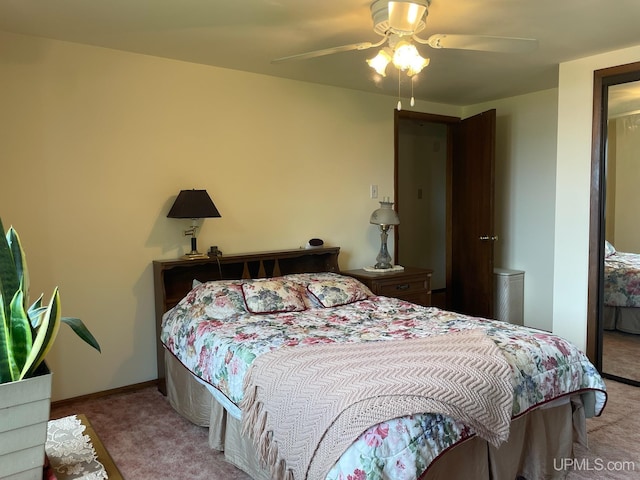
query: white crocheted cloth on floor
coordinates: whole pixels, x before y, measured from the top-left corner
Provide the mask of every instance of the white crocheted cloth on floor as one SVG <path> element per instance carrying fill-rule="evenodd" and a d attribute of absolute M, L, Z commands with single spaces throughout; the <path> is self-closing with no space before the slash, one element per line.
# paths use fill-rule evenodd
<path fill-rule="evenodd" d="M 97 459 L 96 453 L 89 436 L 84 434 L 85 427 L 76 415 L 70 416 L 48 422 L 47 435 L 45 450 L 51 466 L 59 480 L 74 480 L 78 479 L 87 480 L 106 480 L 108 476 L 103 465 Z"/>

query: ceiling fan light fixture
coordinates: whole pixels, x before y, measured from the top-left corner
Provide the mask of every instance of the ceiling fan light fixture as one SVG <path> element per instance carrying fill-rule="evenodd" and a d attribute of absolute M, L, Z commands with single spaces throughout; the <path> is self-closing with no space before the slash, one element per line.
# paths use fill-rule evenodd
<path fill-rule="evenodd" d="M 392 61 L 395 67 L 402 71 L 406 71 L 408 76 L 412 76 L 418 73 L 429 64 L 430 60 L 422 57 L 415 46 L 409 42 L 405 41 L 400 41 L 396 46 Z"/>
<path fill-rule="evenodd" d="M 388 65 L 392 60 L 392 55 L 386 50 L 390 50 L 387 48 L 381 49 L 375 57 L 366 60 L 368 65 L 372 68 L 379 74 L 384 77 L 386 74 L 386 69 Z"/>
<path fill-rule="evenodd" d="M 425 67 L 429 65 L 431 59 L 418 56 L 419 58 L 411 65 L 407 71 L 407 75 L 411 77 L 421 72 Z"/>
<path fill-rule="evenodd" d="M 421 4 L 413 2 L 397 1 L 388 1 L 388 21 L 390 29 L 395 33 L 409 35 L 415 32 L 423 19 L 427 10 L 426 4 Z"/>

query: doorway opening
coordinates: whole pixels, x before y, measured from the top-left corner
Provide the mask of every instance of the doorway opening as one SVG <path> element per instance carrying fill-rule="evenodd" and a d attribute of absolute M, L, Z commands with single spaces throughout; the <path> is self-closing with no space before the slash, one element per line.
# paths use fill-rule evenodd
<path fill-rule="evenodd" d="M 398 128 L 398 150 L 401 166 L 397 172 L 396 206 L 402 210 L 401 234 L 403 238 L 412 240 L 402 242 L 402 247 L 397 249 L 397 263 L 434 270 L 431 278 L 432 304 L 441 308 L 446 308 L 447 201 L 448 125 L 437 122 L 432 122 L 411 118 L 400 118 Z"/>

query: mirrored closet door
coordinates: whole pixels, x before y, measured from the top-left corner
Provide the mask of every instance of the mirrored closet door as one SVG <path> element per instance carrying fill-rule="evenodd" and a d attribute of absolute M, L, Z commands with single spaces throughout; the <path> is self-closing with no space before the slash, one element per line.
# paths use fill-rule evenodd
<path fill-rule="evenodd" d="M 607 129 L 606 134 L 604 231 L 605 235 L 603 280 L 602 345 L 602 372 L 612 376 L 640 382 L 640 366 L 637 360 L 640 356 L 640 192 L 640 81 L 609 85 L 607 95 Z"/>
<path fill-rule="evenodd" d="M 640 387 L 640 364 L 636 361 L 640 354 L 640 240 L 639 203 L 636 196 L 640 191 L 640 62 L 594 71 L 593 155 L 592 159 L 588 310 L 587 317 L 587 353 L 604 376 Z"/>

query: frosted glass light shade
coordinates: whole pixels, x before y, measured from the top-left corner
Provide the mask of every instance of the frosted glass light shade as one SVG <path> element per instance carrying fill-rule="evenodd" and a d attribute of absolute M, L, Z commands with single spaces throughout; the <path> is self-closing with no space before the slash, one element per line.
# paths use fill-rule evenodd
<path fill-rule="evenodd" d="M 389 48 L 380 50 L 376 56 L 370 59 L 366 60 L 369 66 L 382 76 L 386 76 L 386 69 L 392 58 L 388 52 Z"/>
<path fill-rule="evenodd" d="M 380 201 L 380 207 L 373 212 L 370 217 L 370 223 L 378 225 L 398 225 L 400 222 L 399 217 L 396 211 L 392 207 L 394 203 L 387 200 L 382 200 L 384 201 Z"/>

